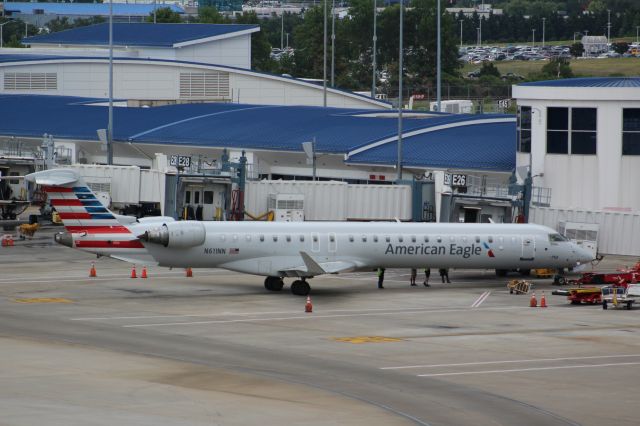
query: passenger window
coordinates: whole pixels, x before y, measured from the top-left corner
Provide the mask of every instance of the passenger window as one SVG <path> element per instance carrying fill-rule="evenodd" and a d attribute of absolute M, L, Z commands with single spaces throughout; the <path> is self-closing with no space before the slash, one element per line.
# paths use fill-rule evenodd
<path fill-rule="evenodd" d="M 429 237 L 425 235 L 424 238 L 424 242 L 427 243 L 429 242 Z"/>
<path fill-rule="evenodd" d="M 398 236 L 398 240 L 399 242 L 403 242 L 403 236 L 399 235 L 401 236 Z"/>
<path fill-rule="evenodd" d="M 300 242 L 304 242 L 304 235 L 300 235 L 299 238 Z"/>
<path fill-rule="evenodd" d="M 411 241 L 414 243 L 416 242 L 416 238 L 413 234 L 411 237 Z"/>
<path fill-rule="evenodd" d="M 286 237 L 285 237 L 287 242 L 291 242 L 291 237 L 290 235 L 286 235 Z"/>
<path fill-rule="evenodd" d="M 277 235 L 273 235 L 273 241 L 276 242 L 278 241 L 278 237 Z"/>
<path fill-rule="evenodd" d="M 353 235 L 349 235 L 349 242 L 354 242 L 354 238 Z"/>
<path fill-rule="evenodd" d="M 318 242 L 318 237 L 317 235 L 313 235 L 313 242 Z"/>
<path fill-rule="evenodd" d="M 442 238 L 441 237 L 437 237 L 436 241 L 439 243 L 443 242 L 442 241 Z"/>
<path fill-rule="evenodd" d="M 491 243 L 493 243 L 493 237 L 491 236 L 488 237 L 488 242 Z"/>
<path fill-rule="evenodd" d="M 264 236 L 262 233 L 259 237 L 259 240 L 262 242 L 264 242 L 265 237 Z"/>
<path fill-rule="evenodd" d="M 335 242 L 335 235 L 333 234 L 332 233 L 329 237 L 329 241 L 331 242 Z M 316 241 L 315 237 L 314 240 L 315 241 Z"/>
<path fill-rule="evenodd" d="M 362 242 L 367 242 L 367 237 L 366 235 L 362 235 Z"/>
<path fill-rule="evenodd" d="M 475 242 L 478 243 L 480 243 L 480 237 L 478 236 L 475 237 Z"/>
<path fill-rule="evenodd" d="M 379 236 L 375 235 L 373 237 L 373 242 L 377 242 L 376 243 L 378 242 L 378 237 Z"/>
<path fill-rule="evenodd" d="M 390 236 L 385 236 L 385 238 L 386 242 L 390 242 L 391 239 Z"/>

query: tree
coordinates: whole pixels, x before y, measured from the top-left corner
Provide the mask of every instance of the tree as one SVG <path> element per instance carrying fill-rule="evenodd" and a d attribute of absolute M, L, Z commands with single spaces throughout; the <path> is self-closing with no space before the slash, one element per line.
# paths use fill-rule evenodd
<path fill-rule="evenodd" d="M 615 52 L 622 55 L 623 54 L 627 52 L 629 48 L 629 43 L 625 42 L 616 42 L 618 43 L 613 43 L 612 46 L 613 47 Z"/>
<path fill-rule="evenodd" d="M 228 21 L 219 12 L 215 7 L 211 6 L 207 6 L 198 8 L 198 23 L 217 24 L 222 24 Z"/>
<path fill-rule="evenodd" d="M 500 72 L 496 66 L 491 62 L 487 61 L 485 61 L 482 65 L 479 75 L 480 77 L 487 76 L 491 76 L 500 78 L 501 76 Z"/>
<path fill-rule="evenodd" d="M 584 50 L 584 45 L 580 42 L 578 42 L 570 46 L 570 52 L 573 57 L 580 57 L 584 54 L 585 48 Z"/>
<path fill-rule="evenodd" d="M 178 23 L 182 22 L 181 15 L 178 13 L 173 11 L 168 7 L 165 7 L 156 9 L 155 14 L 155 23 Z M 147 22 L 154 22 L 154 13 L 152 12 L 146 19 Z"/>
<path fill-rule="evenodd" d="M 549 62 L 542 67 L 541 71 L 543 75 L 547 76 L 551 78 L 570 78 L 574 77 L 569 61 L 565 58 L 554 58 Z"/>

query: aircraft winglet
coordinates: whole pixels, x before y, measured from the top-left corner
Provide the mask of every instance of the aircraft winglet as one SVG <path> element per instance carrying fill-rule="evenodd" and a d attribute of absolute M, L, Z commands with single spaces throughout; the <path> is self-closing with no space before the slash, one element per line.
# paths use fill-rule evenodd
<path fill-rule="evenodd" d="M 79 176 L 75 171 L 68 169 L 49 169 L 51 170 L 46 170 L 29 174 L 25 176 L 25 180 L 38 184 L 48 186 L 62 186 L 74 183 L 79 180 Z"/>
<path fill-rule="evenodd" d="M 327 273 L 316 261 L 312 259 L 310 255 L 303 251 L 301 251 L 300 254 L 307 268 L 307 273 L 314 275 L 321 275 Z"/>

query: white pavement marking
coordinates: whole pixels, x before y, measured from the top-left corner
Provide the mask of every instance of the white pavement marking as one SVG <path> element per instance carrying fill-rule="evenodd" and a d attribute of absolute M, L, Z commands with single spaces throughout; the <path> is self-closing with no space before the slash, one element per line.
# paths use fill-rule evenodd
<path fill-rule="evenodd" d="M 263 318 L 225 320 L 198 321 L 190 322 L 157 323 L 153 324 L 141 324 L 123 325 L 124 328 L 153 327 L 169 326 L 192 325 L 217 324 L 272 321 L 278 321 L 300 319 L 316 319 L 339 318 L 351 317 L 372 316 L 397 315 L 405 315 L 430 313 L 444 313 L 468 311 L 471 308 L 462 308 L 460 309 L 438 309 L 432 310 L 426 309 L 409 311 L 405 310 L 399 311 L 350 314 L 322 315 L 306 315 L 285 317 Z M 529 307 L 497 307 L 495 308 L 488 308 L 482 309 L 487 311 L 498 310 L 525 310 Z"/>
<path fill-rule="evenodd" d="M 438 373 L 417 375 L 417 377 L 426 377 L 449 376 L 465 375 L 484 374 L 494 374 L 514 372 L 524 372 L 550 370 L 571 369 L 583 368 L 606 367 L 640 365 L 640 362 L 629 362 L 625 363 L 617 363 L 595 364 L 564 366 L 544 367 L 539 367 L 518 369 L 498 370 L 473 371 L 465 372 Z"/>
<path fill-rule="evenodd" d="M 483 293 L 471 306 L 473 308 L 479 307 L 488 297 L 491 293 L 490 291 L 487 291 Z"/>
<path fill-rule="evenodd" d="M 437 368 L 442 367 L 467 366 L 497 364 L 518 363 L 543 362 L 563 361 L 596 359 L 619 358 L 640 357 L 640 354 L 631 354 L 627 355 L 611 355 L 595 356 L 573 357 L 551 358 L 528 359 L 518 360 L 488 361 L 463 363 L 440 364 L 418 365 L 403 366 L 383 367 L 379 369 L 383 370 L 412 369 L 415 368 Z"/>

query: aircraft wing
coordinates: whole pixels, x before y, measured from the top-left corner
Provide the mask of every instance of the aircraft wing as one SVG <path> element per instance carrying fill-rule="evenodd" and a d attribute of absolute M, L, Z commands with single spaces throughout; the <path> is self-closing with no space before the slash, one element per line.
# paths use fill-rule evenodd
<path fill-rule="evenodd" d="M 352 271 L 362 266 L 360 263 L 354 260 L 342 260 L 326 262 L 318 262 L 311 257 L 307 252 L 301 251 L 300 255 L 302 259 L 302 264 L 296 267 L 284 269 L 280 271 L 287 276 L 313 276 L 327 274 L 333 274 Z"/>

